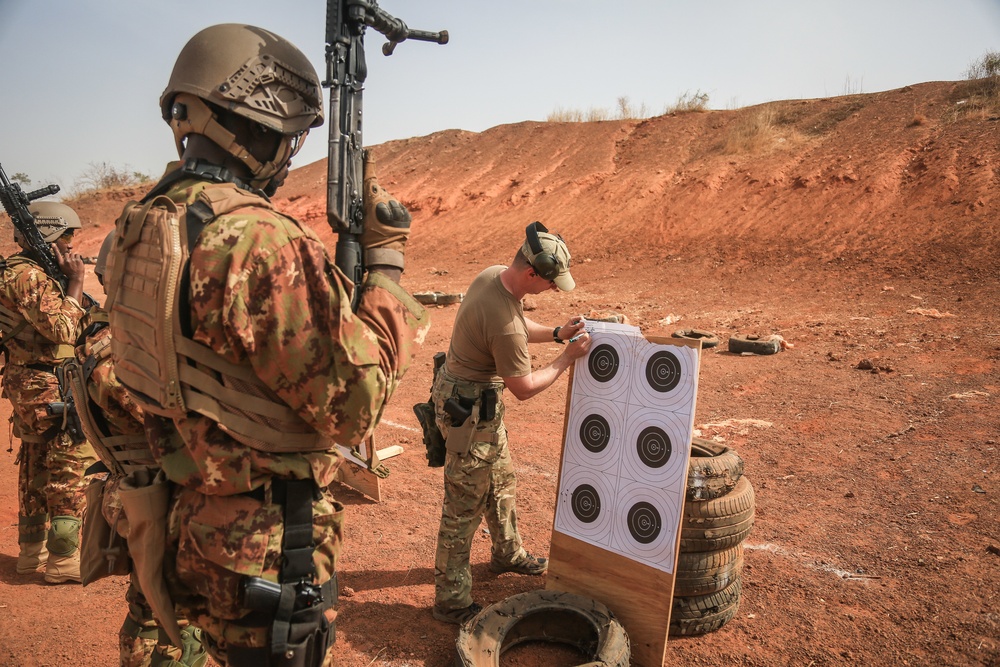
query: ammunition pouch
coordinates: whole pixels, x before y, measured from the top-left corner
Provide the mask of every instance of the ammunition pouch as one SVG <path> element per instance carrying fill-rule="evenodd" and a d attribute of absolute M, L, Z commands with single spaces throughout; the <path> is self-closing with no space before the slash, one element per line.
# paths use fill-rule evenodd
<path fill-rule="evenodd" d="M 462 456 L 468 454 L 475 442 L 497 442 L 497 433 L 485 425 L 496 420 L 503 383 L 477 382 L 462 379 L 448 373 L 446 369 L 442 369 L 441 375 L 435 382 L 433 397 L 440 404 L 445 416 L 447 428 L 446 450 Z"/>

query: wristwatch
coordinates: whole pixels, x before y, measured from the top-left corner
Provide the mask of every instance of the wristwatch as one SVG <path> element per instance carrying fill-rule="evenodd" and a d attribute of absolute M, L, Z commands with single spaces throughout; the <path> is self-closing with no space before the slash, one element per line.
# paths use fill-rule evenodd
<path fill-rule="evenodd" d="M 565 341 L 560 338 L 559 336 L 562 326 L 558 326 L 554 328 L 552 333 L 554 342 L 561 344 L 565 344 Z"/>

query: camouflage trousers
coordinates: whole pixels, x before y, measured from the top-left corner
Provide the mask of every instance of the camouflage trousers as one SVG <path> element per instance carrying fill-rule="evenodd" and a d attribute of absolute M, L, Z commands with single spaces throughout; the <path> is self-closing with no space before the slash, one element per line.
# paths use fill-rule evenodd
<path fill-rule="evenodd" d="M 277 582 L 282 560 L 281 551 L 284 523 L 282 506 L 272 501 L 270 484 L 265 484 L 262 501 L 248 495 L 210 496 L 182 486 L 175 489 L 168 524 L 168 539 L 164 571 L 177 612 L 202 630 L 206 648 L 217 661 L 226 665 L 226 652 L 230 646 L 257 648 L 270 646 L 272 619 L 270 615 L 242 607 L 241 585 L 247 577 L 261 577 Z M 316 583 L 323 584 L 332 578 L 343 540 L 343 505 L 335 500 L 328 489 L 323 489 L 312 508 L 314 553 L 313 560 L 317 573 Z M 332 623 L 336 613 L 332 606 L 325 614 Z M 332 665 L 332 649 L 323 665 Z"/>
<path fill-rule="evenodd" d="M 447 453 L 444 469 L 444 497 L 435 558 L 435 604 L 444 609 L 464 608 L 472 603 L 472 578 L 470 556 L 472 540 L 484 517 L 492 539 L 492 559 L 498 562 L 509 563 L 523 556 L 524 551 L 518 531 L 515 502 L 516 478 L 508 446 L 507 431 L 503 420 L 505 411 L 503 401 L 498 398 L 494 420 L 478 422 L 468 454 Z M 443 408 L 444 401 L 453 395 L 466 395 L 475 383 L 462 383 L 453 387 L 454 378 L 442 372 L 432 391 L 438 426 L 446 439 L 450 429 L 450 421 Z"/>
<path fill-rule="evenodd" d="M 23 519 L 18 541 L 24 543 L 42 541 L 45 537 L 45 517 L 67 516 L 81 518 L 85 505 L 85 487 L 84 470 L 97 460 L 89 443 L 74 444 L 68 435 L 61 431 L 49 432 L 46 439 L 45 421 L 38 425 L 39 430 L 29 428 L 15 412 L 13 419 L 14 431 L 22 441 L 17 458 L 18 464 L 18 489 L 19 513 Z"/>
<path fill-rule="evenodd" d="M 11 363 L 3 371 L 3 396 L 11 401 L 13 434 L 22 441 L 17 460 L 19 466 L 18 485 L 19 512 L 23 518 L 18 540 L 23 543 L 40 541 L 45 537 L 46 517 L 64 516 L 81 518 L 85 504 L 84 490 L 87 484 L 84 478 L 84 470 L 97 460 L 93 449 L 88 443 L 74 444 L 69 436 L 58 429 L 60 422 L 46 413 L 48 404 L 61 400 L 57 380 L 54 374 Z"/>
<path fill-rule="evenodd" d="M 130 573 L 130 579 L 125 598 L 128 611 L 119 632 L 119 667 L 152 667 L 171 664 L 171 661 L 185 665 L 203 665 L 207 660 L 207 655 L 200 641 L 200 631 L 181 617 L 177 618 L 185 641 L 185 647 L 175 647 L 154 616 L 151 608 L 139 589 L 134 573 Z M 123 512 L 118 490 L 122 477 L 111 477 L 105 485 L 101 499 L 101 510 L 105 519 L 126 541 L 129 536 L 129 526 L 127 517 Z M 128 554 L 121 554 L 124 559 Z"/>

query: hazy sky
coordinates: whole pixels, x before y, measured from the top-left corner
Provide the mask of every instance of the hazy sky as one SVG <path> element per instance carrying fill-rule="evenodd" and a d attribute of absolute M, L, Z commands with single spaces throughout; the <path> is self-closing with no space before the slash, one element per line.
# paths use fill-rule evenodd
<path fill-rule="evenodd" d="M 1000 0 L 382 0 L 378 5 L 414 29 L 450 31 L 448 46 L 405 41 L 390 58 L 380 54 L 384 38 L 369 28 L 366 39 L 369 74 L 364 99 L 364 138 L 366 146 L 455 128 L 478 131 L 502 124 L 544 119 L 556 110 L 616 109 L 620 97 L 656 116 L 684 94 L 707 93 L 711 109 L 731 109 L 774 100 L 812 98 L 888 90 L 920 82 L 963 79 L 970 64 L 989 51 L 1000 51 Z M 325 1 L 313 0 L 0 0 L 0 161 L 8 175 L 27 173 L 34 188 L 53 181 L 68 191 L 90 164 L 104 163 L 157 176 L 175 155 L 170 130 L 160 118 L 158 102 L 180 48 L 197 30 L 220 22 L 254 23 L 286 37 L 311 58 L 321 78 L 324 74 Z M 327 125 L 313 131 L 296 161 L 298 167 L 326 157 Z"/>

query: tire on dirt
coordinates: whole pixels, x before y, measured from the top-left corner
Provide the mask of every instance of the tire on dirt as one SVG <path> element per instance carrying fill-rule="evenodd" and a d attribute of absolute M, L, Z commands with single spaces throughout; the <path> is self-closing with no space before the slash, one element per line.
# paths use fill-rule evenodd
<path fill-rule="evenodd" d="M 753 526 L 755 510 L 755 496 L 753 488 L 747 477 L 742 476 L 732 491 L 718 498 L 705 501 L 685 501 L 680 544 L 680 552 L 704 552 L 725 550 L 740 544 L 749 534 Z"/>
<path fill-rule="evenodd" d="M 740 578 L 743 566 L 743 546 L 739 544 L 734 547 L 720 551 L 700 552 L 681 552 L 679 555 L 675 579 L 674 596 L 686 597 L 707 595 L 723 590 Z"/>
<path fill-rule="evenodd" d="M 779 339 L 775 338 L 761 338 L 757 336 L 730 336 L 728 343 L 728 348 L 730 352 L 737 353 L 750 353 L 760 355 L 769 355 L 778 353 L 781 348 Z"/>
<path fill-rule="evenodd" d="M 607 607 L 601 603 L 586 597 L 560 591 L 537 590 L 515 595 L 486 608 L 461 627 L 456 644 L 457 653 L 456 664 L 462 667 L 499 667 L 501 653 L 523 642 L 538 641 L 561 643 L 576 647 L 591 658 L 587 664 L 593 667 L 628 667 L 630 663 L 630 644 L 624 629 Z"/>
<path fill-rule="evenodd" d="M 701 340 L 701 344 L 702 349 L 707 349 L 715 347 L 720 343 L 720 339 L 714 334 L 708 331 L 693 329 L 683 329 L 674 332 L 670 335 L 674 338 L 679 338 L 695 340 Z"/>
<path fill-rule="evenodd" d="M 672 636 L 693 636 L 703 634 L 717 630 L 734 617 L 738 610 L 741 597 L 741 581 L 738 576 L 735 581 L 723 590 L 708 595 L 685 597 L 674 597 L 668 634 Z"/>
<path fill-rule="evenodd" d="M 703 501 L 720 497 L 732 491 L 744 473 L 744 463 L 735 451 L 723 444 L 705 438 L 693 437 L 691 443 L 691 456 L 689 462 L 686 492 L 688 501 Z"/>

